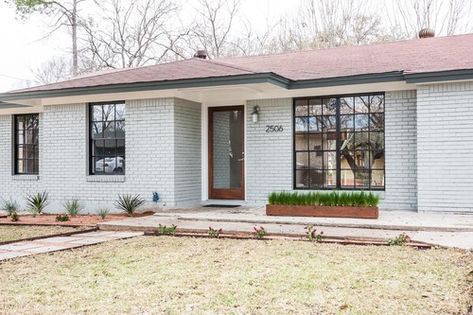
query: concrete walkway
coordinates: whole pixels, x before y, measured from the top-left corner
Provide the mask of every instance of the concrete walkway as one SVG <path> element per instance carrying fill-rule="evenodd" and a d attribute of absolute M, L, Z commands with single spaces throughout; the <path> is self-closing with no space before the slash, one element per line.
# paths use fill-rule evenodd
<path fill-rule="evenodd" d="M 133 237 L 143 235 L 141 232 L 127 232 L 105 231 L 96 231 L 70 235 L 72 236 L 64 236 L 47 238 L 30 241 L 21 241 L 0 246 L 0 261 L 8 259 L 42 253 L 46 253 L 97 244 L 108 241 Z"/>
<path fill-rule="evenodd" d="M 385 241 L 395 237 L 402 233 L 406 233 L 413 241 L 424 242 L 429 244 L 473 250 L 473 225 L 464 224 L 461 220 L 449 217 L 445 225 L 441 225 L 438 218 L 431 219 L 429 224 L 419 221 L 424 215 L 417 217 L 417 221 L 402 225 L 400 221 L 390 226 L 385 214 L 380 221 L 376 220 L 342 219 L 319 218 L 271 217 L 263 215 L 259 216 L 255 214 L 255 210 L 239 209 L 221 209 L 213 213 L 206 208 L 206 210 L 193 212 L 185 211 L 180 211 L 169 213 L 160 213 L 154 216 L 129 219 L 99 223 L 100 230 L 130 230 L 139 231 L 156 230 L 159 224 L 169 226 L 176 224 L 180 232 L 206 232 L 209 227 L 217 229 L 223 228 L 224 231 L 233 233 L 252 232 L 255 226 L 262 226 L 271 234 L 284 234 L 298 236 L 304 236 L 306 232 L 305 227 L 309 224 L 313 224 L 319 231 L 323 231 L 325 236 L 352 239 L 380 240 Z M 247 211 L 246 215 L 240 211 Z M 408 213 L 412 219 L 414 215 Z"/>

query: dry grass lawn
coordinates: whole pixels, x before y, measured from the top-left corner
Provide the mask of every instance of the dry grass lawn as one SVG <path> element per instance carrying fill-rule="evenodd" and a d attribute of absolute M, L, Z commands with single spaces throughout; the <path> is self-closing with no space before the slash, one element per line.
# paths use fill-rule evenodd
<path fill-rule="evenodd" d="M 294 314 L 465 314 L 472 301 L 473 254 L 460 251 L 440 249 L 421 251 L 405 247 L 374 247 L 327 245 L 293 241 L 224 240 L 169 237 L 141 237 L 63 252 L 26 257 L 0 263 L 0 314 L 68 314 L 72 313 L 105 314 Z"/>
<path fill-rule="evenodd" d="M 0 225 L 0 242 L 12 241 L 24 239 L 34 237 L 45 236 L 62 233 L 72 232 L 78 230 L 78 228 L 69 227 L 53 226 L 29 226 L 7 225 Z"/>

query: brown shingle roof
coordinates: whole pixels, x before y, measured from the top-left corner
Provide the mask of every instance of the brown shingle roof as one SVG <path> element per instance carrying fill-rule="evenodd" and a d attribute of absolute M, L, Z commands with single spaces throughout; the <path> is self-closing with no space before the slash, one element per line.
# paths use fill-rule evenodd
<path fill-rule="evenodd" d="M 107 85 L 182 80 L 187 79 L 223 77 L 271 72 L 294 81 L 341 77 L 365 74 L 375 74 L 393 72 L 416 73 L 469 69 L 473 69 L 473 34 L 420 39 L 395 42 L 382 43 L 360 46 L 343 47 L 286 53 L 245 57 L 225 58 L 214 60 L 206 60 L 195 58 L 187 60 L 130 69 L 125 69 L 77 78 L 62 82 L 15 91 L 16 93 L 21 92 L 48 91 L 52 90 L 103 86 Z"/>

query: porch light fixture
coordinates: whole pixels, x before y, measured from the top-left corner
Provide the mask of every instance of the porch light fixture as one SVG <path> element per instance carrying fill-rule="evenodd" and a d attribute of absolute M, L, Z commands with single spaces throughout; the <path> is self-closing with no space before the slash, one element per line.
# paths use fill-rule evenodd
<path fill-rule="evenodd" d="M 253 111 L 251 114 L 252 115 L 252 119 L 253 123 L 257 123 L 259 121 L 259 117 L 260 107 L 258 106 L 254 106 Z"/>

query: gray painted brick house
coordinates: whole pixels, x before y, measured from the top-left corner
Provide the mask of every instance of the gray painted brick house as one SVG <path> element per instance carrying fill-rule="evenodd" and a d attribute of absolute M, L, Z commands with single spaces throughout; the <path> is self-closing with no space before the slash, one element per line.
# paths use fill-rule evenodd
<path fill-rule="evenodd" d="M 48 209 L 59 211 L 64 200 L 78 198 L 90 213 L 101 207 L 111 207 L 118 194 L 140 194 L 151 203 L 155 192 L 168 207 L 184 207 L 214 199 L 243 200 L 250 204 L 264 204 L 269 192 L 296 190 L 369 190 L 381 195 L 381 210 L 439 211 L 473 213 L 473 35 L 457 36 L 419 39 L 399 42 L 268 55 L 211 60 L 198 58 L 139 68 L 101 72 L 62 82 L 0 94 L 0 198 L 22 200 L 28 194 L 48 190 L 52 203 Z"/>

